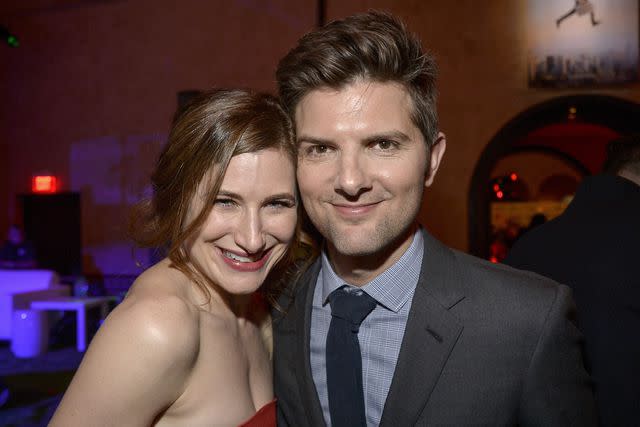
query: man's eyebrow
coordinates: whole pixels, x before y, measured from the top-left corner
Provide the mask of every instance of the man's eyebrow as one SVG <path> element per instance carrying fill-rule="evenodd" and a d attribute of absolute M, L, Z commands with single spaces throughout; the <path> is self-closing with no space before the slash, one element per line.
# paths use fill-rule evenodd
<path fill-rule="evenodd" d="M 305 143 L 321 145 L 327 145 L 332 143 L 332 141 L 333 140 L 316 137 L 302 135 L 297 137 L 297 142 L 298 144 Z"/>
<path fill-rule="evenodd" d="M 404 142 L 410 140 L 409 136 L 403 132 L 396 130 L 393 131 L 383 132 L 370 135 L 366 137 L 363 141 L 367 143 L 378 141 L 383 139 L 387 139 L 396 140 L 400 142 Z M 334 142 L 330 139 L 302 135 L 297 137 L 297 144 L 305 143 L 321 145 L 329 145 Z"/>
<path fill-rule="evenodd" d="M 397 131 L 392 131 L 379 133 L 368 136 L 364 139 L 364 142 L 369 143 L 387 139 L 394 140 L 400 142 L 404 142 L 410 140 L 409 136 L 402 132 L 395 130 Z"/>

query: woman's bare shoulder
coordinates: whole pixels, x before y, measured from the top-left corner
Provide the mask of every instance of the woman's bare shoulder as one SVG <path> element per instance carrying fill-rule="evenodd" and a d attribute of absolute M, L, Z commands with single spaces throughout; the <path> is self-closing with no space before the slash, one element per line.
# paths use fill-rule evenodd
<path fill-rule="evenodd" d="M 170 342 L 185 349 L 193 349 L 199 336 L 199 310 L 189 298 L 189 293 L 185 290 L 186 282 L 182 281 L 180 275 L 168 268 L 153 268 L 146 271 L 135 281 L 127 295 L 111 314 L 104 325 L 119 328 L 124 328 L 132 333 L 136 333 L 142 339 L 154 340 L 158 346 Z"/>
<path fill-rule="evenodd" d="M 78 420 L 77 426 L 90 419 L 112 420 L 116 426 L 120 421 L 133 423 L 134 419 L 142 424 L 149 424 L 157 414 L 177 399 L 184 391 L 199 354 L 199 311 L 177 291 L 172 291 L 169 283 L 165 283 L 162 275 L 146 275 L 140 277 L 133 290 L 110 314 L 93 339 L 77 372 L 55 415 L 53 425 L 69 425 L 70 420 Z"/>

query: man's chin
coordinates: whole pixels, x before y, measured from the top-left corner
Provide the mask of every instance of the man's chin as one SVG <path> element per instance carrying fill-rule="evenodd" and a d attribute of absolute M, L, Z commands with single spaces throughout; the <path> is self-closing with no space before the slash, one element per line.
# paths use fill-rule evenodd
<path fill-rule="evenodd" d="M 332 250 L 338 255 L 344 256 L 359 257 L 370 256 L 379 253 L 382 247 L 376 240 L 371 238 L 372 234 L 370 233 L 364 233 L 361 235 L 351 235 L 347 233 L 335 233 L 334 235 L 328 236 L 327 240 L 331 242 Z"/>
<path fill-rule="evenodd" d="M 360 257 L 367 257 L 379 259 L 383 259 L 393 253 L 400 247 L 408 245 L 415 230 L 411 225 L 404 230 L 400 230 L 390 229 L 382 224 L 376 224 L 375 226 L 369 227 L 359 227 L 355 229 L 347 227 L 337 227 L 329 230 L 326 234 L 322 233 L 325 237 L 329 248 L 332 253 L 339 256 Z"/>

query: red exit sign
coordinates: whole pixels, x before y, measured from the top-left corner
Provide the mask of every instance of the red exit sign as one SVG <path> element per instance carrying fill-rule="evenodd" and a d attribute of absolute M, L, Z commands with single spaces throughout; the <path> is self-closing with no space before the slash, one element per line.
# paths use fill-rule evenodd
<path fill-rule="evenodd" d="M 57 190 L 57 180 L 55 176 L 49 175 L 39 175 L 33 176 L 32 183 L 32 192 L 37 193 L 55 193 Z"/>

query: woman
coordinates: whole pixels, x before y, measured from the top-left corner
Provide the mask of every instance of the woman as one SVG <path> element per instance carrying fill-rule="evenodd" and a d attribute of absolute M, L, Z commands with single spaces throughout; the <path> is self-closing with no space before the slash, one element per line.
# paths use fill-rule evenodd
<path fill-rule="evenodd" d="M 51 422 L 51 426 L 167 426 L 199 426 L 276 425 L 270 354 L 270 327 L 267 307 L 256 298 L 255 291 L 266 281 L 266 287 L 272 286 L 288 264 L 297 236 L 298 201 L 295 183 L 295 146 L 291 121 L 273 97 L 237 90 L 219 90 L 202 95 L 174 120 L 168 143 L 161 155 L 152 179 L 154 191 L 152 199 L 139 207 L 133 230 L 138 243 L 148 246 L 168 246 L 168 257 L 144 272 L 135 282 L 122 303 L 117 306 L 97 333 Z"/>

